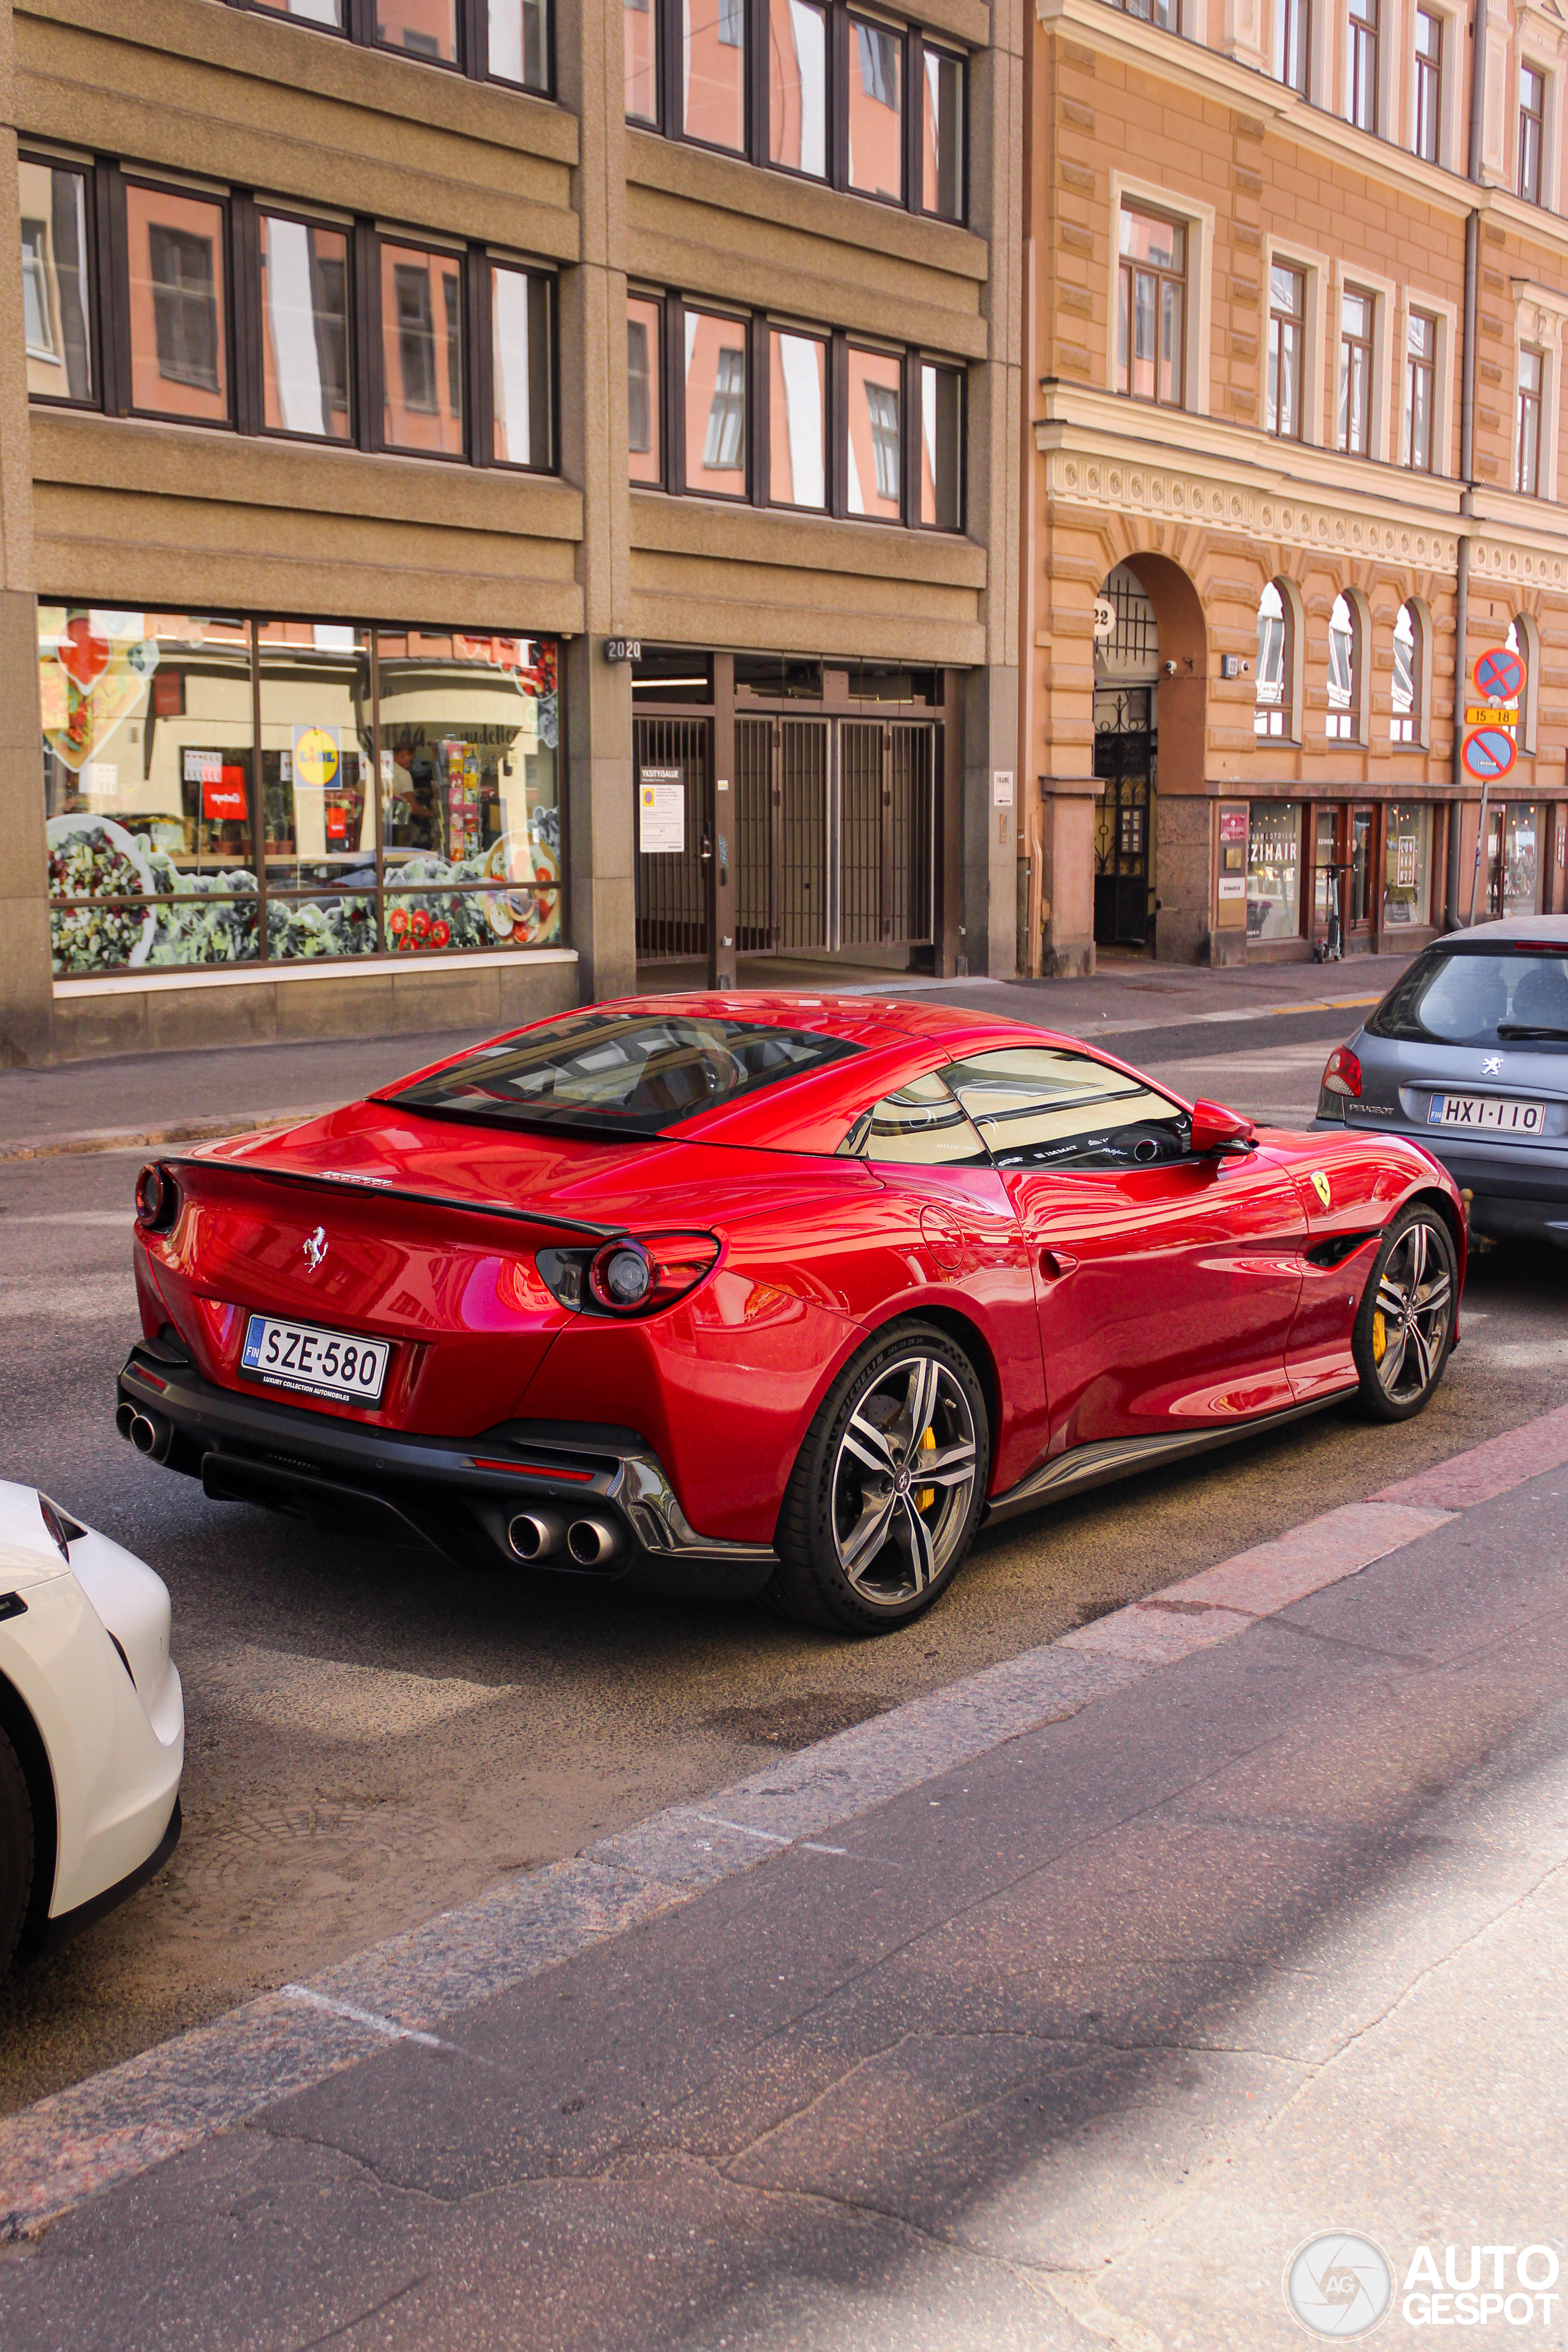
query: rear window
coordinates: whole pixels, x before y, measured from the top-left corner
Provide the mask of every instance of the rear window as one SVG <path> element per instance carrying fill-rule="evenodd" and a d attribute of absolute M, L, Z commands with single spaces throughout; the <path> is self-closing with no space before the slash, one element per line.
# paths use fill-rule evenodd
<path fill-rule="evenodd" d="M 486 1124 L 646 1136 L 854 1054 L 858 1046 L 815 1033 L 725 1018 L 595 1012 L 562 1017 L 519 1038 L 481 1048 L 391 1097 L 403 1108 Z"/>
<path fill-rule="evenodd" d="M 1497 1045 L 1532 1045 L 1546 1053 L 1568 1048 L 1568 950 L 1536 946 L 1498 947 L 1441 942 L 1425 951 L 1397 982 L 1365 1024 L 1371 1034 L 1394 1041 L 1484 1046 Z"/>

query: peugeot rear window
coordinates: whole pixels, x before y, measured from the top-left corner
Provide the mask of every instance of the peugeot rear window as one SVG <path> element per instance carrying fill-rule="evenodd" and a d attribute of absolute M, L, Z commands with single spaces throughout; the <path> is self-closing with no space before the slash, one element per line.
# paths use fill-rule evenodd
<path fill-rule="evenodd" d="M 850 1043 L 816 1033 L 721 1017 L 598 1011 L 563 1017 L 513 1040 L 480 1048 L 392 1097 L 403 1108 L 482 1123 L 642 1136 L 654 1135 L 712 1108 L 738 1101 L 785 1078 L 801 1076 L 860 1050 Z"/>
<path fill-rule="evenodd" d="M 1523 943 L 1519 946 L 1443 941 L 1426 950 L 1400 979 L 1365 1024 L 1372 1035 L 1403 1042 L 1487 1047 L 1500 1044 L 1550 1052 L 1568 1049 L 1568 948 Z"/>

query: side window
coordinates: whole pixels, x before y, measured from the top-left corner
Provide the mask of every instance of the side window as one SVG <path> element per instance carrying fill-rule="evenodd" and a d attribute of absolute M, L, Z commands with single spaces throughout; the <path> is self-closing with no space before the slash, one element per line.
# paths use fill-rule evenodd
<path fill-rule="evenodd" d="M 1114 1169 L 1176 1160 L 1185 1154 L 1189 1118 L 1175 1104 L 1132 1076 L 1067 1048 L 1007 1048 L 953 1064 L 948 1074 L 952 1087 L 987 1146 L 999 1168 L 1061 1166 L 1075 1169 Z"/>
<path fill-rule="evenodd" d="M 861 1113 L 838 1149 L 841 1155 L 862 1157 L 871 1162 L 933 1167 L 986 1164 L 987 1155 L 980 1137 L 942 1077 L 933 1073 L 915 1079 Z"/>

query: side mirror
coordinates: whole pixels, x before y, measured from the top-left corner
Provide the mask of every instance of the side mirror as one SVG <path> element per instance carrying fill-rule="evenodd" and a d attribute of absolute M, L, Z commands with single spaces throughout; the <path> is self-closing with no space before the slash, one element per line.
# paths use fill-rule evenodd
<path fill-rule="evenodd" d="M 1248 1151 L 1256 1147 L 1256 1130 L 1253 1123 L 1225 1106 L 1200 1098 L 1193 1108 L 1189 1149 L 1194 1156 L 1224 1151 Z"/>

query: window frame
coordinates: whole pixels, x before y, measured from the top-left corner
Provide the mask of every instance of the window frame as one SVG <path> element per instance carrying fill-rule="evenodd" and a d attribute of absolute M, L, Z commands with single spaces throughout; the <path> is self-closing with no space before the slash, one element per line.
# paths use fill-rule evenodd
<path fill-rule="evenodd" d="M 1263 748 L 1298 744 L 1296 659 L 1299 634 L 1294 599 L 1288 581 L 1276 572 L 1266 582 L 1258 601 L 1258 648 L 1254 683 L 1253 730 L 1255 746 Z M 1260 702 L 1258 697 L 1263 682 L 1262 625 L 1267 617 L 1262 611 L 1263 598 L 1271 588 L 1279 600 L 1279 695 L 1277 702 Z"/>
<path fill-rule="evenodd" d="M 1192 224 L 1188 219 L 1123 194 L 1115 212 L 1116 307 L 1112 325 L 1116 394 L 1175 413 L 1189 408 L 1188 347 L 1191 331 Z M 1152 400 L 1132 389 L 1133 362 L 1132 338 L 1135 313 L 1131 283 L 1140 273 L 1153 278 L 1158 290 L 1169 284 L 1181 288 L 1181 309 L 1176 397 L 1171 401 L 1161 400 L 1157 391 Z M 1140 261 L 1121 252 L 1121 225 L 1129 215 L 1180 229 L 1184 236 L 1184 258 L 1180 271 Z M 1121 328 L 1125 319 L 1128 338 L 1126 383 L 1121 383 Z M 1157 291 L 1156 338 L 1163 302 Z M 1160 362 L 1156 354 L 1155 368 L 1157 383 Z"/>
<path fill-rule="evenodd" d="M 1401 387 L 1400 463 L 1404 469 L 1430 475 L 1436 472 L 1438 417 L 1438 373 L 1444 344 L 1444 321 L 1439 314 L 1413 302 L 1405 308 Z M 1424 462 L 1415 457 L 1414 446 L 1414 387 L 1418 374 L 1426 377 L 1426 454 Z M 1430 359 L 1416 359 L 1410 350 L 1410 324 L 1415 320 L 1422 320 L 1432 331 L 1432 350 Z"/>
<path fill-rule="evenodd" d="M 670 495 L 670 393 L 667 352 L 671 341 L 670 314 L 678 298 L 634 282 L 627 286 L 627 300 L 651 305 L 656 313 L 653 349 L 649 356 L 648 381 L 657 410 L 657 424 L 651 424 L 649 452 L 631 450 L 628 433 L 628 456 L 653 454 L 657 467 L 657 480 L 650 481 L 632 479 L 628 474 L 628 488 Z M 630 355 L 628 337 L 627 371 L 629 384 Z"/>
<path fill-rule="evenodd" d="M 544 68 L 547 79 L 542 87 L 517 82 L 489 71 L 489 0 L 457 0 L 457 59 L 434 58 L 376 39 L 374 0 L 342 0 L 343 23 L 335 26 L 304 16 L 294 16 L 269 0 L 223 0 L 227 6 L 286 26 L 329 37 L 419 67 L 431 68 L 553 103 L 558 98 L 556 0 L 547 5 Z"/>
<path fill-rule="evenodd" d="M 94 393 L 85 400 L 67 394 L 26 393 L 27 403 L 90 414 L 105 412 L 105 342 L 101 289 L 103 282 L 99 265 L 100 232 L 99 193 L 100 175 L 94 164 L 27 146 L 24 142 L 18 148 L 17 164 L 69 173 L 84 183 L 83 215 L 87 249 L 83 266 L 81 296 Z"/>
<path fill-rule="evenodd" d="M 1412 635 L 1411 675 L 1412 682 L 1411 707 L 1408 714 L 1398 714 L 1392 709 L 1392 687 L 1389 719 L 1389 743 L 1394 750 L 1425 751 L 1428 742 L 1430 696 L 1429 625 L 1424 606 L 1413 595 L 1401 601 L 1391 635 L 1391 646 L 1397 643 L 1397 624 L 1402 614 L 1410 614 Z M 1397 675 L 1397 655 L 1393 674 Z"/>
<path fill-rule="evenodd" d="M 1377 394 L 1380 290 L 1346 278 L 1338 289 L 1340 309 L 1334 447 L 1342 454 L 1371 458 L 1377 455 Z M 1365 446 L 1355 446 L 1351 438 L 1352 415 L 1349 394 L 1351 371 L 1348 354 L 1353 350 L 1366 353 Z M 1362 299 L 1371 305 L 1371 322 L 1364 337 L 1347 332 L 1343 309 L 1347 299 Z"/>
<path fill-rule="evenodd" d="M 356 283 L 356 245 L 353 222 L 310 214 L 283 204 L 258 201 L 250 208 L 256 227 L 254 255 L 244 249 L 248 244 L 243 223 L 237 240 L 244 274 L 248 278 L 253 258 L 255 273 L 255 329 L 258 376 L 254 386 L 255 430 L 257 436 L 340 450 L 351 450 L 359 446 L 360 410 L 363 404 L 358 373 L 355 328 L 360 294 Z M 265 313 L 261 306 L 260 221 L 269 217 L 309 228 L 326 229 L 343 235 L 345 245 L 345 335 L 348 385 L 348 431 L 345 436 L 304 434 L 266 424 L 264 361 Z"/>
<path fill-rule="evenodd" d="M 178 425 L 195 430 L 237 432 L 241 410 L 239 394 L 240 365 L 236 329 L 240 278 L 237 268 L 236 201 L 232 192 L 220 192 L 115 168 L 113 174 L 114 230 L 112 246 L 116 260 L 123 260 L 123 276 L 106 289 L 112 313 L 114 339 L 122 365 L 121 387 L 124 416 Z M 218 240 L 223 276 L 223 297 L 215 299 L 218 311 L 217 347 L 226 365 L 226 416 L 216 418 L 135 405 L 130 299 L 128 194 L 132 188 L 217 206 L 222 225 Z"/>
<path fill-rule="evenodd" d="M 1446 126 L 1444 103 L 1449 19 L 1443 12 L 1419 5 L 1415 8 L 1411 104 L 1411 151 L 1419 159 L 1440 166 L 1444 157 Z M 1419 45 L 1422 22 L 1435 26 L 1436 43 L 1436 57 L 1424 56 Z M 1424 117 L 1430 121 L 1431 152 L 1422 142 Z"/>
<path fill-rule="evenodd" d="M 1382 0 L 1347 0 L 1344 22 L 1344 120 L 1352 126 L 1373 137 L 1381 136 Z M 1369 118 L 1364 120 L 1357 110 L 1359 96 L 1367 92 Z"/>
<path fill-rule="evenodd" d="M 1306 391 L 1310 296 L 1310 272 L 1304 265 L 1271 252 L 1268 257 L 1268 310 L 1264 404 L 1265 431 L 1275 439 L 1304 443 L 1307 437 Z M 1268 425 L 1268 389 L 1271 379 L 1278 383 L 1277 362 L 1283 350 L 1283 335 L 1279 339 L 1279 355 L 1276 350 L 1276 328 L 1292 324 L 1298 331 L 1293 395 L 1297 423 L 1295 432 L 1285 432 L 1278 421 L 1284 405 L 1276 394 L 1275 405 L 1276 423 Z M 1296 279 L 1300 291 L 1300 310 L 1292 315 L 1277 309 L 1272 278 L 1276 269 L 1287 271 Z"/>
<path fill-rule="evenodd" d="M 1367 739 L 1365 702 L 1368 646 L 1368 623 L 1366 614 L 1354 591 L 1343 586 L 1336 591 L 1334 604 L 1343 601 L 1351 619 L 1348 693 L 1348 702 L 1344 710 L 1336 709 L 1331 703 L 1326 710 L 1324 734 L 1327 741 L 1364 748 Z M 1333 630 L 1331 607 L 1329 624 L 1330 659 L 1326 675 L 1331 678 Z"/>
<path fill-rule="evenodd" d="M 1515 495 L 1540 499 L 1546 495 L 1544 459 L 1544 426 L 1548 395 L 1549 352 L 1543 345 L 1521 342 L 1516 354 L 1513 488 Z M 1527 488 L 1523 483 L 1524 426 L 1528 412 L 1533 415 L 1532 468 L 1535 478 L 1533 488 Z M 1539 362 L 1539 380 L 1533 391 L 1525 389 L 1523 362 L 1528 356 Z"/>
<path fill-rule="evenodd" d="M 1313 17 L 1312 0 L 1276 0 L 1269 75 L 1281 88 L 1289 89 L 1310 102 L 1311 97 Z M 1290 70 L 1293 54 L 1299 54 L 1301 79 L 1296 81 Z"/>
<path fill-rule="evenodd" d="M 551 479 L 560 473 L 560 374 L 559 273 L 532 262 L 485 248 L 470 255 L 470 272 L 482 282 L 483 299 L 472 305 L 478 312 L 469 339 L 476 357 L 476 412 L 480 453 L 475 462 L 486 467 Z M 541 466 L 495 455 L 494 362 L 494 279 L 500 270 L 545 283 L 549 347 L 546 372 L 548 404 L 547 436 L 549 462 Z"/>
<path fill-rule="evenodd" d="M 1549 76 L 1545 68 L 1529 57 L 1519 59 L 1516 89 L 1516 146 L 1515 193 L 1521 201 L 1542 206 L 1547 198 L 1546 140 L 1549 105 Z M 1538 112 L 1526 106 L 1522 84 L 1528 73 L 1539 89 L 1540 105 Z M 1533 157 L 1532 186 L 1526 187 L 1527 159 Z M 1533 138 L 1527 130 L 1527 125 L 1533 125 Z"/>

